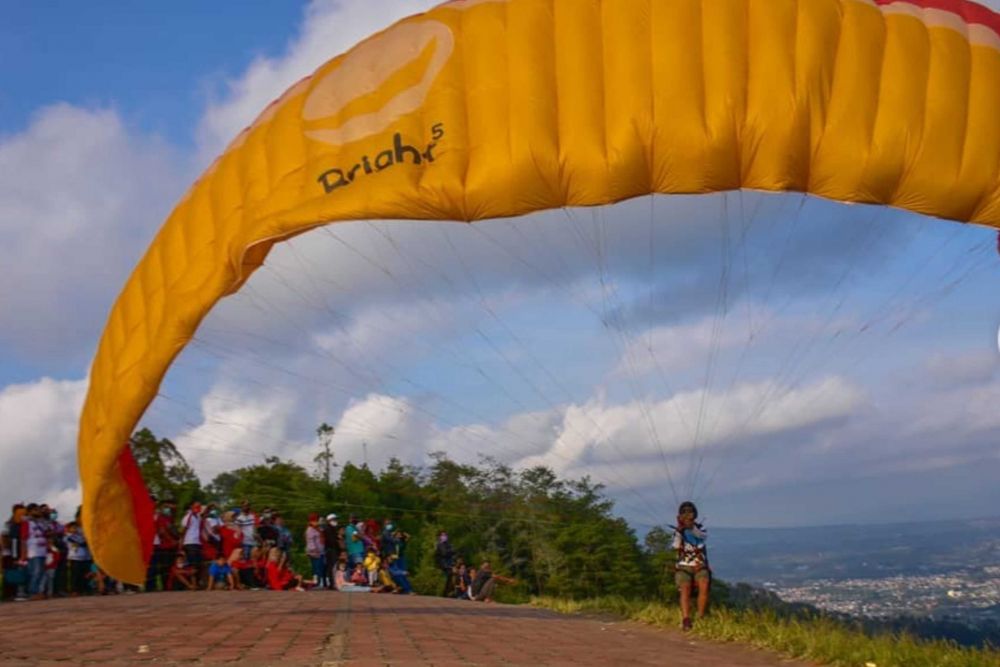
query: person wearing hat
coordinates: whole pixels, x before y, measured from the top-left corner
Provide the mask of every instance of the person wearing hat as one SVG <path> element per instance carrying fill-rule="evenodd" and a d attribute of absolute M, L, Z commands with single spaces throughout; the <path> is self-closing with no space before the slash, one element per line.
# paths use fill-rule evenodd
<path fill-rule="evenodd" d="M 336 514 L 331 513 L 326 516 L 321 528 L 322 532 L 324 550 L 325 578 L 327 582 L 327 587 L 331 590 L 335 590 L 334 576 L 336 567 L 341 553 L 341 544 L 340 528 L 338 524 L 338 518 Z"/>
<path fill-rule="evenodd" d="M 692 626 L 690 603 L 693 585 L 698 586 L 697 618 L 703 618 L 707 609 L 711 579 L 711 572 L 708 562 L 706 542 L 707 534 L 701 523 L 697 523 L 698 511 L 693 502 L 685 501 L 679 506 L 676 526 L 673 534 L 672 545 L 677 552 L 677 562 L 675 568 L 675 580 L 679 591 L 683 630 L 690 630 Z"/>

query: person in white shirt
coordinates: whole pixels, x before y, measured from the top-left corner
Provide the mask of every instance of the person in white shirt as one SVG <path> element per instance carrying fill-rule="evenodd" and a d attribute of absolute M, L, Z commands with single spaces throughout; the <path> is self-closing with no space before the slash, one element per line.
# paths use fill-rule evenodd
<path fill-rule="evenodd" d="M 221 537 L 221 530 L 223 523 L 215 504 L 208 504 L 203 515 L 203 525 L 202 529 L 203 539 L 203 543 L 212 553 L 203 555 L 206 561 L 214 560 L 218 554 L 222 552 Z"/>
<path fill-rule="evenodd" d="M 86 578 L 91 568 L 92 560 L 86 540 L 79 525 L 75 522 L 70 522 L 66 527 L 66 535 L 65 539 L 68 549 L 68 556 L 70 575 L 70 596 L 75 597 L 87 592 L 87 582 Z"/>
<path fill-rule="evenodd" d="M 193 502 L 182 520 L 181 527 L 183 548 L 188 565 L 195 569 L 198 583 L 202 580 L 201 572 L 203 568 L 202 547 L 202 533 L 203 525 L 202 508 L 199 502 Z"/>
<path fill-rule="evenodd" d="M 42 516 L 40 507 L 33 503 L 28 505 L 28 535 L 25 546 L 25 557 L 28 563 L 29 575 L 29 593 L 32 600 L 44 599 L 45 568 L 46 558 L 48 554 L 48 536 L 47 532 L 48 522 Z"/>
<path fill-rule="evenodd" d="M 243 500 L 239 514 L 234 521 L 243 534 L 242 544 L 244 553 L 244 559 L 249 559 L 253 549 L 257 544 L 256 528 L 258 521 L 257 516 L 252 511 L 248 500 Z"/>

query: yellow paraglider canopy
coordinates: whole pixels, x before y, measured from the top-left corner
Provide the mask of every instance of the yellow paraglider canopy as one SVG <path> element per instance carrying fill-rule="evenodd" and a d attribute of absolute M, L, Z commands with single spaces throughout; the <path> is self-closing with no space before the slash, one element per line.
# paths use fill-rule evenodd
<path fill-rule="evenodd" d="M 322 224 L 357 219 L 476 220 L 525 214 L 543 208 L 600 205 L 650 193 L 704 193 L 742 188 L 801 191 L 841 201 L 888 205 L 949 219 L 1000 226 L 1000 16 L 966 0 L 457 0 L 402 21 L 335 58 L 291 88 L 236 139 L 174 209 L 114 304 L 94 362 L 78 440 L 85 527 L 97 563 L 114 577 L 133 583 L 143 582 L 152 541 L 152 508 L 126 442 L 172 362 L 216 301 L 238 289 L 278 242 Z"/>

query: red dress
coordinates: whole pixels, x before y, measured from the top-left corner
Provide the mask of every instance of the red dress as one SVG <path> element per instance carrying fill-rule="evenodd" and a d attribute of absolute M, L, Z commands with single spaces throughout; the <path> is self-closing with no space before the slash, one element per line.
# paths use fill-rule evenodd
<path fill-rule="evenodd" d="M 289 588 L 293 578 L 291 573 L 287 568 L 281 567 L 278 563 L 269 561 L 266 567 L 268 587 L 272 590 L 286 590 Z"/>
<path fill-rule="evenodd" d="M 221 534 L 222 549 L 224 557 L 228 559 L 234 550 L 242 548 L 242 533 L 238 528 L 223 525 L 220 532 Z"/>

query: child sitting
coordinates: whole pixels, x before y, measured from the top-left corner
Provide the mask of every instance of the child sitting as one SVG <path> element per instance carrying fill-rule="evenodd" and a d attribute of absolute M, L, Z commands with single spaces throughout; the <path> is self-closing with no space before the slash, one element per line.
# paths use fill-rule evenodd
<path fill-rule="evenodd" d="M 298 575 L 288 568 L 284 555 L 280 548 L 274 547 L 270 550 L 266 567 L 268 587 L 272 590 L 289 590 L 304 591 L 302 577 Z"/>
<path fill-rule="evenodd" d="M 367 581 L 368 585 L 374 587 L 378 585 L 379 579 L 380 559 L 373 547 L 369 548 L 364 560 L 363 565 L 367 575 Z"/>
<path fill-rule="evenodd" d="M 405 569 L 404 562 L 397 555 L 393 554 L 388 557 L 388 571 L 393 581 L 397 586 L 401 594 L 408 594 L 412 593 L 412 586 L 409 581 L 408 577 L 408 573 Z"/>
<path fill-rule="evenodd" d="M 166 590 L 171 591 L 194 590 L 197 588 L 196 575 L 196 569 L 188 564 L 183 553 L 178 553 L 168 573 L 166 585 Z"/>
<path fill-rule="evenodd" d="M 357 563 L 351 577 L 351 583 L 356 585 L 363 586 L 368 585 L 368 579 L 363 566 L 362 563 Z"/>
<path fill-rule="evenodd" d="M 377 583 L 372 587 L 372 591 L 376 593 L 396 593 L 400 590 L 393 580 L 389 570 L 389 566 L 388 562 L 382 562 L 377 573 Z"/>
<path fill-rule="evenodd" d="M 468 567 L 464 563 L 454 567 L 454 597 L 458 599 L 469 599 L 470 593 L 471 578 Z M 474 567 L 471 572 L 475 573 Z"/>
<path fill-rule="evenodd" d="M 208 590 L 223 589 L 235 590 L 236 586 L 235 578 L 233 569 L 229 564 L 223 555 L 220 552 L 213 561 L 209 568 Z"/>
<path fill-rule="evenodd" d="M 353 584 L 348 576 L 346 563 L 339 562 L 336 569 L 334 577 L 334 583 L 337 590 L 343 592 L 369 592 L 370 588 L 365 585 Z"/>

